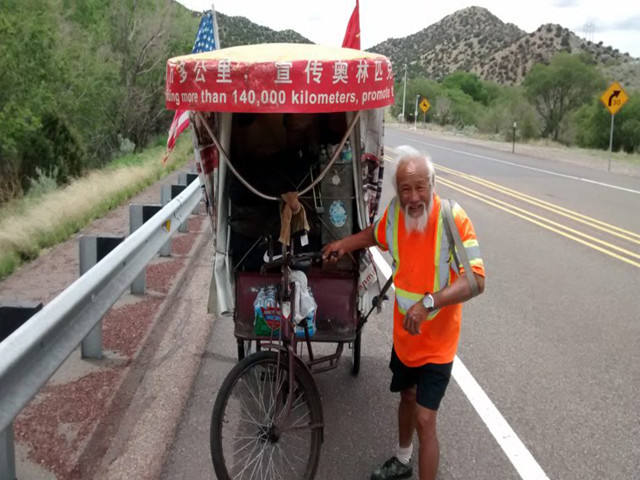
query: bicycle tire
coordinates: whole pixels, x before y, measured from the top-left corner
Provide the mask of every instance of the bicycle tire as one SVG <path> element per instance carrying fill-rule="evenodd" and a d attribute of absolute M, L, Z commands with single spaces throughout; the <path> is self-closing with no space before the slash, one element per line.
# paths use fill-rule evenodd
<path fill-rule="evenodd" d="M 361 361 L 361 339 L 362 331 L 359 331 L 357 334 L 355 339 L 352 345 L 352 363 L 351 374 L 356 377 L 359 374 Z"/>
<path fill-rule="evenodd" d="M 302 424 L 292 433 L 306 432 L 308 436 L 308 450 L 300 457 L 300 471 L 296 472 L 288 456 L 289 451 L 299 447 L 300 442 L 297 437 L 292 447 L 279 444 L 289 432 L 281 432 L 279 438 L 274 438 L 270 425 L 273 419 L 261 418 L 260 413 L 271 417 L 285 404 L 288 391 L 288 362 L 286 353 L 280 353 L 280 364 L 276 351 L 263 351 L 250 355 L 235 365 L 223 382 L 216 399 L 212 413 L 210 436 L 211 457 L 216 475 L 219 480 L 265 478 L 273 478 L 268 469 L 272 459 L 274 466 L 282 456 L 282 466 L 293 470 L 293 476 L 287 476 L 291 472 L 279 471 L 277 478 L 312 480 L 316 474 L 323 437 L 322 410 L 320 396 L 312 376 L 297 356 L 294 371 L 294 400 L 290 415 L 303 413 L 304 415 L 295 421 L 294 426 L 302 419 Z M 261 472 L 263 464 L 251 456 L 256 448 L 261 449 L 256 455 L 270 455 L 267 471 L 254 476 L 258 464 Z M 249 393 L 250 402 L 242 402 L 243 394 Z M 225 432 L 237 429 L 236 435 L 225 436 Z M 266 406 L 263 401 L 273 399 L 273 405 Z M 241 452 L 253 444 L 248 455 Z M 246 441 L 245 445 L 238 449 L 233 446 Z M 240 413 L 235 412 L 235 403 L 240 405 Z M 304 404 L 308 410 L 308 424 L 306 418 Z M 243 421 L 242 416 L 246 408 L 247 414 Z M 256 397 L 264 397 L 261 403 Z M 281 454 L 286 448 L 287 456 Z M 253 377 L 255 385 L 250 382 Z M 254 411 L 249 412 L 251 405 Z M 302 430 L 308 425 L 308 430 Z"/>

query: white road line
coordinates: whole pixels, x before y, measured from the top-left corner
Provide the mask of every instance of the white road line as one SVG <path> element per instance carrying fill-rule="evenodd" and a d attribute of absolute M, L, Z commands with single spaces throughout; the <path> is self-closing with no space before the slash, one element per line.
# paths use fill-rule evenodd
<path fill-rule="evenodd" d="M 404 137 L 416 142 L 428 146 L 438 148 L 456 153 L 509 165 L 552 175 L 570 179 L 589 183 L 604 187 L 615 189 L 636 194 L 640 194 L 640 191 L 628 188 L 601 182 L 581 177 L 559 173 L 549 170 L 528 166 L 508 161 L 482 155 L 470 153 L 465 151 L 445 147 L 409 137 Z"/>
<path fill-rule="evenodd" d="M 457 355 L 453 365 L 452 376 L 487 427 L 510 461 L 523 480 L 549 480 L 549 478 L 519 438 L 465 366 Z M 369 249 L 379 269 L 387 279 L 392 273 L 391 268 L 376 246 Z"/>

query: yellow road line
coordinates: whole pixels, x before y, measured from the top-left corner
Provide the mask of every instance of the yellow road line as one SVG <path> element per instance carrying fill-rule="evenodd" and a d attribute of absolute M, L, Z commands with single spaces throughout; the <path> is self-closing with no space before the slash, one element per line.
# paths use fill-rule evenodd
<path fill-rule="evenodd" d="M 513 215 L 535 224 L 541 227 L 573 240 L 579 243 L 612 257 L 634 266 L 640 268 L 640 262 L 636 262 L 632 260 L 612 252 L 580 238 L 562 231 L 556 228 L 517 212 L 510 208 L 501 205 L 495 201 L 485 199 L 478 195 L 469 192 L 453 184 L 449 184 L 448 187 L 458 191 Z"/>
<path fill-rule="evenodd" d="M 517 191 L 493 182 L 440 165 L 436 167 L 442 171 L 456 175 L 471 181 L 513 197 L 548 210 L 594 228 L 626 240 L 640 245 L 640 234 L 635 233 L 579 213 L 523 193 Z"/>
<path fill-rule="evenodd" d="M 574 229 L 536 214 L 529 211 L 477 191 L 470 188 L 440 177 L 439 181 L 443 184 L 452 188 L 457 186 L 456 190 L 466 193 L 470 192 L 477 196 L 475 198 L 483 197 L 506 207 L 512 209 L 530 217 L 534 218 L 558 228 L 566 230 L 575 235 L 577 235 L 587 239 L 593 242 L 598 243 L 613 250 L 616 250 L 629 256 L 640 259 L 640 254 L 628 250 Z"/>

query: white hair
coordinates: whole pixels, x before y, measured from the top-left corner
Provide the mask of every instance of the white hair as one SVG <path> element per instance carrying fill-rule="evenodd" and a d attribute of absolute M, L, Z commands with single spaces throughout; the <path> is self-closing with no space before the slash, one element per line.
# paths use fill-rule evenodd
<path fill-rule="evenodd" d="M 396 172 L 393 177 L 393 184 L 397 193 L 397 171 L 402 167 L 411 161 L 417 159 L 424 162 L 428 173 L 428 179 L 431 189 L 433 189 L 435 182 L 435 169 L 431 160 L 431 158 L 427 153 L 423 153 L 412 147 L 407 145 L 404 145 L 394 148 L 399 154 L 396 160 L 397 164 Z"/>

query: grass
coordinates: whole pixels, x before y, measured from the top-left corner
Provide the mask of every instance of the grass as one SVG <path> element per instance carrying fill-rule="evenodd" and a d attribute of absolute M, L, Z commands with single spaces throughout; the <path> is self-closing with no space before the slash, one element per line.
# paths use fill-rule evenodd
<path fill-rule="evenodd" d="M 191 141 L 185 137 L 177 145 L 169 161 L 163 166 L 164 146 L 155 146 L 137 154 L 129 154 L 116 160 L 103 169 L 93 171 L 61 188 L 30 195 L 0 207 L 0 279 L 4 278 L 12 273 L 23 263 L 37 258 L 42 250 L 55 245 L 66 240 L 93 220 L 102 216 L 156 181 L 187 162 L 191 148 Z"/>

